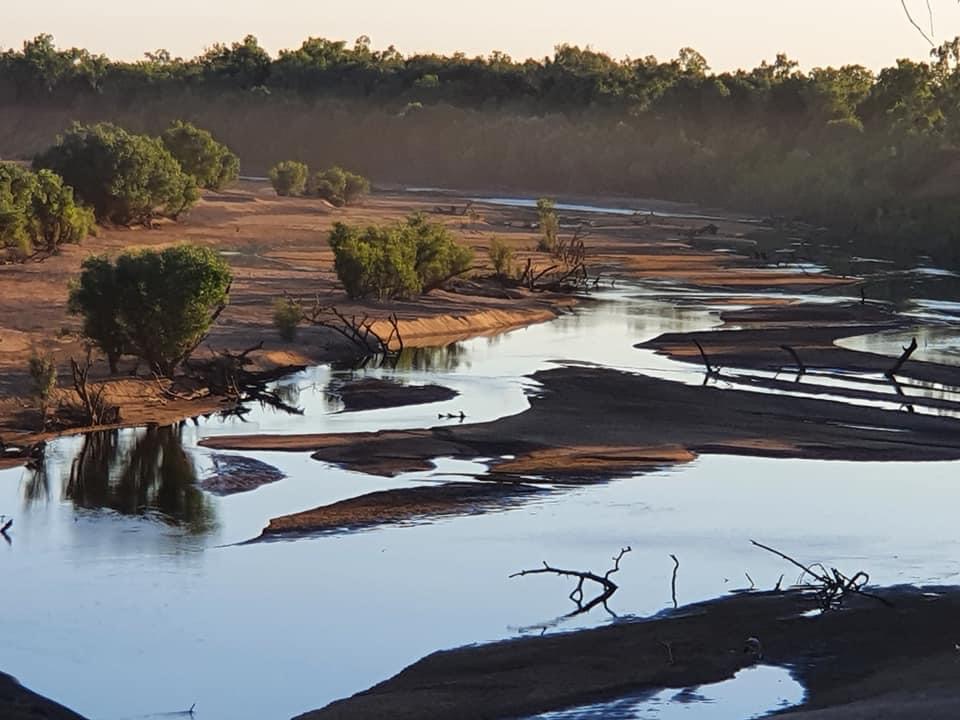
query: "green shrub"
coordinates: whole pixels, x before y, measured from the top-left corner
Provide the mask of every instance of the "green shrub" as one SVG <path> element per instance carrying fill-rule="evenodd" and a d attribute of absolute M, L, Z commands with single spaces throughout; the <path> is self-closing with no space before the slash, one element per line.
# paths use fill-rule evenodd
<path fill-rule="evenodd" d="M 7 164 L 0 164 L 0 245 L 22 256 L 30 254 L 32 245 L 27 225 L 28 211 L 32 198 L 35 180 L 32 174 L 18 166 Z"/>
<path fill-rule="evenodd" d="M 555 208 L 555 203 L 552 199 L 546 198 L 540 198 L 537 202 L 537 207 L 541 236 L 537 246 L 540 251 L 553 253 L 557 248 L 559 236 L 559 222 Z"/>
<path fill-rule="evenodd" d="M 197 186 L 193 178 L 182 171 L 178 163 L 159 139 L 130 133 L 108 122 L 90 126 L 76 124 L 57 140 L 57 144 L 35 158 L 34 169 L 49 169 L 60 175 L 66 184 L 71 186 L 81 201 L 93 207 L 97 220 L 121 224 L 146 223 L 159 216 L 177 217 L 193 206 L 198 198 Z"/>
<path fill-rule="evenodd" d="M 48 170 L 41 170 L 35 174 L 36 179 L 28 219 L 28 231 L 34 249 L 50 253 L 56 253 L 61 245 L 79 243 L 94 232 L 96 222 L 93 209 L 88 207 L 76 204 L 72 188 L 64 184 L 59 176 Z"/>
<path fill-rule="evenodd" d="M 283 340 L 287 342 L 292 342 L 296 340 L 299 323 L 302 316 L 302 312 L 300 304 L 295 301 L 288 298 L 279 298 L 274 301 L 273 310 L 273 323 L 278 332 Z"/>
<path fill-rule="evenodd" d="M 415 215 L 402 222 L 387 226 L 370 226 L 363 229 L 337 222 L 329 237 L 335 256 L 335 269 L 349 296 L 355 298 L 374 296 L 381 300 L 408 297 L 435 289 L 452 277 L 462 273 L 469 268 L 472 258 L 472 251 L 456 244 L 446 227 L 440 224 L 430 223 L 421 215 Z"/>
<path fill-rule="evenodd" d="M 231 281 L 231 272 L 221 257 L 208 247 L 181 245 L 158 251 L 125 252 L 114 263 L 103 257 L 90 258 L 84 262 L 80 279 L 70 291 L 70 309 L 84 318 L 84 334 L 108 356 L 113 370 L 120 355 L 131 354 L 145 360 L 153 372 L 170 376 L 206 336 L 218 310 L 226 303 Z"/>
<path fill-rule="evenodd" d="M 49 354 L 41 355 L 34 350 L 29 360 L 28 368 L 32 384 L 32 392 L 38 402 L 41 413 L 41 429 L 46 429 L 47 411 L 50 399 L 57 385 L 58 376 L 55 362 Z"/>
<path fill-rule="evenodd" d="M 237 179 L 240 167 L 239 158 L 225 145 L 215 140 L 211 133 L 184 121 L 175 121 L 161 136 L 162 143 L 180 165 L 184 172 L 192 176 L 200 187 L 212 190 L 218 190 Z"/>
<path fill-rule="evenodd" d="M 498 238 L 493 238 L 490 243 L 489 250 L 490 259 L 494 269 L 495 275 L 503 279 L 510 276 L 513 271 L 513 262 L 514 254 L 512 248 Z"/>
<path fill-rule="evenodd" d="M 296 161 L 282 161 L 269 170 L 269 176 L 274 189 L 279 196 L 298 196 L 303 194 L 306 188 L 309 170 L 306 164 Z"/>
<path fill-rule="evenodd" d="M 38 251 L 54 254 L 64 243 L 79 243 L 94 231 L 95 220 L 92 210 L 75 203 L 72 188 L 65 185 L 60 177 L 48 170 L 44 170 L 34 173 L 18 166 L 0 164 L 0 246 L 7 247 L 22 257 Z"/>
<path fill-rule="evenodd" d="M 333 166 L 327 169 L 318 172 L 311 178 L 310 192 L 330 202 L 337 207 L 352 204 L 370 192 L 370 183 L 368 179 L 358 174 L 347 171 L 337 166 Z"/>

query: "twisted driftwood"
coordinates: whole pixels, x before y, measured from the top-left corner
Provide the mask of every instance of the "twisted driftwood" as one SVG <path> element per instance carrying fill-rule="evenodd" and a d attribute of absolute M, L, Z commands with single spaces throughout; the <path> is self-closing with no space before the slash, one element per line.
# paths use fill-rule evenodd
<path fill-rule="evenodd" d="M 821 563 L 805 565 L 782 552 L 751 539 L 751 544 L 783 559 L 799 568 L 802 572 L 796 584 L 799 587 L 815 590 L 820 609 L 824 612 L 839 609 L 849 595 L 855 594 L 870 598 L 888 606 L 893 605 L 884 598 L 864 591 L 869 582 L 869 575 L 863 571 L 859 571 L 849 578 L 834 567 L 829 570 Z M 811 583 L 808 578 L 816 581 Z M 779 589 L 780 580 L 776 585 Z"/>
<path fill-rule="evenodd" d="M 587 571 L 566 570 L 552 567 L 544 561 L 542 568 L 521 571 L 508 576 L 512 578 L 535 574 L 553 574 L 577 579 L 577 584 L 568 597 L 573 602 L 577 605 L 576 609 L 563 617 L 567 618 L 586 613 L 598 605 L 603 604 L 606 608 L 606 603 L 609 599 L 618 589 L 618 585 L 609 577 L 620 570 L 620 562 L 625 554 L 632 551 L 632 547 L 628 546 L 620 550 L 619 554 L 613 558 L 614 565 L 603 576 Z M 601 589 L 600 594 L 584 603 L 584 583 L 588 581 L 598 584 Z"/>

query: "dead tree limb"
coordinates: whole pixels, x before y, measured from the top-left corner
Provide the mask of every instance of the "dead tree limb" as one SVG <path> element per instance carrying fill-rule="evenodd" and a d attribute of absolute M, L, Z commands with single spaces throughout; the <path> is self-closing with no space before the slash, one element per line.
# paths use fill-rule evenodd
<path fill-rule="evenodd" d="M 398 357 L 404 346 L 398 317 L 394 312 L 384 319 L 354 315 L 348 316 L 335 306 L 321 304 L 318 299 L 311 309 L 303 312 L 302 319 L 312 325 L 332 330 L 348 340 L 356 350 L 359 358 L 364 360 L 378 356 L 390 359 Z M 390 333 L 385 336 L 376 330 L 374 326 L 384 320 L 390 325 Z"/>
<path fill-rule="evenodd" d="M 674 566 L 672 576 L 671 586 L 673 607 L 678 609 L 677 590 L 677 576 L 680 564 L 675 554 L 670 555 L 674 563 Z"/>
<path fill-rule="evenodd" d="M 817 563 L 807 566 L 780 551 L 751 539 L 751 544 L 783 559 L 799 568 L 802 572 L 796 584 L 797 586 L 816 591 L 816 597 L 821 611 L 825 612 L 838 609 L 842 606 L 847 597 L 854 594 L 864 596 L 892 607 L 892 603 L 884 598 L 868 592 L 864 588 L 869 584 L 869 575 L 863 571 L 859 571 L 849 578 L 835 568 L 827 569 L 824 565 Z M 814 581 L 809 583 L 808 577 Z"/>
<path fill-rule="evenodd" d="M 791 346 L 784 344 L 779 347 L 790 355 L 791 355 L 798 369 L 797 377 L 796 380 L 799 381 L 806 373 L 806 368 L 799 355 L 795 349 Z"/>
<path fill-rule="evenodd" d="M 914 337 L 909 345 L 903 348 L 903 352 L 896 362 L 885 374 L 888 378 L 892 378 L 902 367 L 909 359 L 918 347 L 916 338 Z"/>
<path fill-rule="evenodd" d="M 720 373 L 720 369 L 713 366 L 710 361 L 709 357 L 698 340 L 692 339 L 699 351 L 704 364 L 706 373 L 704 381 L 705 386 L 710 379 L 719 377 Z"/>
<path fill-rule="evenodd" d="M 589 612 L 593 608 L 601 604 L 605 606 L 610 597 L 617 591 L 618 585 L 609 578 L 620 570 L 620 562 L 625 554 L 632 551 L 632 547 L 628 546 L 620 550 L 619 554 L 613 558 L 614 566 L 602 576 L 596 574 L 592 572 L 561 569 L 552 567 L 544 561 L 542 568 L 521 571 L 510 575 L 510 578 L 520 577 L 536 574 L 553 574 L 577 579 L 577 585 L 567 597 L 577 605 L 577 609 L 563 617 L 571 617 Z M 600 586 L 601 593 L 584 603 L 584 584 L 587 580 Z"/>
<path fill-rule="evenodd" d="M 119 407 L 108 404 L 104 398 L 105 387 L 102 383 L 96 391 L 89 388 L 88 377 L 92 363 L 91 358 L 91 349 L 88 348 L 85 360 L 82 366 L 72 356 L 70 360 L 74 389 L 80 401 L 85 416 L 84 420 L 85 424 L 93 426 L 120 423 L 120 414 Z"/>

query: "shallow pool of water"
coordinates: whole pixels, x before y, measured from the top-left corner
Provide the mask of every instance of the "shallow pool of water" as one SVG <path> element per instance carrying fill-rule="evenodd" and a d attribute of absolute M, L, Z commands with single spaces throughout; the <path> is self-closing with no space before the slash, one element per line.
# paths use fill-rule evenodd
<path fill-rule="evenodd" d="M 275 465 L 288 477 L 248 493 L 219 498 L 196 487 L 212 467 L 212 452 L 196 447 L 200 438 L 219 433 L 352 431 L 437 425 L 439 413 L 465 411 L 471 422 L 520 411 L 527 406 L 528 373 L 565 361 L 590 362 L 687 381 L 703 379 L 698 368 L 632 349 L 633 344 L 666 332 L 708 328 L 717 322 L 706 301 L 683 305 L 631 287 L 548 324 L 408 355 L 399 368 L 365 371 L 410 382 L 439 382 L 462 392 L 455 400 L 429 405 L 344 414 L 326 389 L 330 379 L 352 374 L 319 367 L 283 382 L 288 399 L 306 410 L 303 418 L 254 407 L 245 421 L 213 418 L 176 429 L 143 429 L 52 443 L 42 472 L 19 469 L 0 471 L 0 512 L 15 517 L 11 544 L 0 543 L 0 558 L 7 598 L 0 621 L 0 666 L 32 688 L 69 705 L 94 720 L 110 720 L 186 709 L 196 702 L 197 718 L 241 720 L 288 717 L 366 688 L 437 649 L 537 633 L 595 626 L 616 620 L 602 609 L 570 618 L 569 583 L 550 577 L 507 578 L 511 573 L 543 562 L 604 571 L 620 548 L 630 545 L 609 610 L 622 617 L 647 616 L 670 606 L 671 553 L 679 557 L 678 600 L 686 604 L 750 586 L 771 587 L 792 568 L 749 545 L 750 538 L 766 542 L 805 560 L 834 564 L 848 574 L 865 568 L 876 583 L 955 583 L 960 571 L 960 538 L 953 511 L 960 501 L 956 464 L 845 463 L 710 456 L 687 465 L 589 487 L 558 487 L 480 514 L 293 541 L 248 544 L 272 518 L 376 491 L 470 477 L 485 472 L 482 463 L 441 460 L 436 470 L 387 479 L 346 471 L 313 461 L 306 453 L 238 453 Z"/>
<path fill-rule="evenodd" d="M 760 665 L 743 670 L 730 680 L 710 685 L 666 690 L 659 693 L 636 694 L 612 701 L 534 716 L 539 720 L 593 720 L 602 718 L 608 720 L 753 720 L 803 703 L 805 691 L 784 667 Z"/>

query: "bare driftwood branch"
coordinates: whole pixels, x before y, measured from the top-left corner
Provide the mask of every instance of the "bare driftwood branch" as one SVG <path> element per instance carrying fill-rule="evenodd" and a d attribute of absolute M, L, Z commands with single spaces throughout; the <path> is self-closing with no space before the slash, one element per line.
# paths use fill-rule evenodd
<path fill-rule="evenodd" d="M 798 369 L 797 382 L 806 374 L 806 368 L 799 355 L 795 349 L 791 346 L 784 344 L 779 347 L 790 355 L 791 355 Z"/>
<path fill-rule="evenodd" d="M 902 367 L 909 359 L 918 347 L 916 338 L 914 337 L 909 345 L 903 348 L 903 352 L 894 365 L 885 373 L 888 378 L 892 378 Z"/>
<path fill-rule="evenodd" d="M 568 597 L 573 602 L 577 605 L 577 609 L 563 617 L 571 617 L 586 613 L 598 605 L 603 604 L 606 608 L 606 603 L 619 587 L 609 577 L 619 571 L 621 561 L 624 555 L 632 551 L 632 547 L 628 546 L 620 550 L 619 554 L 613 558 L 614 565 L 603 576 L 587 571 L 568 570 L 553 567 L 544 561 L 542 568 L 521 571 L 508 576 L 512 578 L 536 574 L 553 574 L 577 579 L 577 584 Z M 600 586 L 601 593 L 584 603 L 584 584 L 587 580 Z"/>
<path fill-rule="evenodd" d="M 869 575 L 863 571 L 859 571 L 849 578 L 835 568 L 828 569 L 820 563 L 805 565 L 780 551 L 751 539 L 751 544 L 783 559 L 799 568 L 802 572 L 796 584 L 801 587 L 814 590 L 821 610 L 825 612 L 841 608 L 848 595 L 855 594 L 870 598 L 888 606 L 893 606 L 886 598 L 864 591 L 869 582 Z M 780 588 L 780 580 L 776 587 Z"/>
<path fill-rule="evenodd" d="M 372 318 L 366 314 L 362 316 L 354 315 L 348 316 L 333 305 L 324 305 L 317 299 L 313 307 L 302 312 L 302 319 L 312 325 L 332 330 L 348 340 L 354 347 L 359 358 L 365 360 L 378 356 L 390 359 L 396 359 L 405 347 L 399 325 L 399 319 L 395 312 L 384 318 Z M 390 325 L 390 332 L 385 336 L 373 327 L 383 319 Z"/>
<path fill-rule="evenodd" d="M 678 609 L 677 590 L 677 576 L 680 564 L 675 554 L 670 555 L 674 563 L 674 566 L 672 576 L 671 587 L 673 607 Z M 671 665 L 672 663 L 672 657 L 671 659 Z"/>

